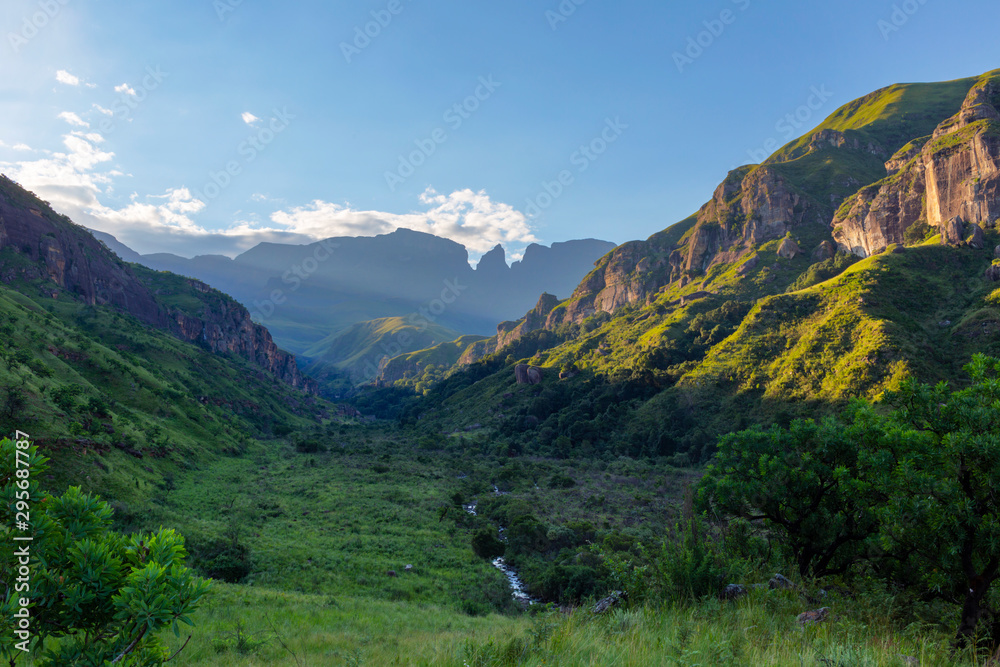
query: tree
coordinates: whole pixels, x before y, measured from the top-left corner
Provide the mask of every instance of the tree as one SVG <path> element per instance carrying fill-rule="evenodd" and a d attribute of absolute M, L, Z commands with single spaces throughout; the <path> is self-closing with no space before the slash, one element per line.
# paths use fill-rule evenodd
<path fill-rule="evenodd" d="M 994 641 L 1000 641 L 997 611 L 987 607 L 988 594 L 1000 576 L 1000 435 L 1000 360 L 978 354 L 966 368 L 972 380 L 971 386 L 953 393 L 945 383 L 933 386 L 906 381 L 898 392 L 887 395 L 886 401 L 895 407 L 892 419 L 900 436 L 888 442 L 874 455 L 872 471 L 881 471 L 876 483 L 887 488 L 889 501 L 882 506 L 883 536 L 886 548 L 899 557 L 903 566 L 911 569 L 933 594 L 961 605 L 961 620 L 955 641 L 962 647 L 974 636 L 980 620 L 991 616 L 994 622 Z"/>
<path fill-rule="evenodd" d="M 853 423 L 830 417 L 818 423 L 811 420 L 794 421 L 788 430 L 775 426 L 767 430 L 756 428 L 722 437 L 716 460 L 700 483 L 699 496 L 701 506 L 717 516 L 736 516 L 752 521 L 763 521 L 767 528 L 778 532 L 791 552 L 801 576 L 843 574 L 874 542 L 878 527 L 878 517 L 871 504 L 872 489 L 859 467 L 859 451 L 878 437 L 880 429 L 862 405 L 856 405 Z"/>
<path fill-rule="evenodd" d="M 881 571 L 899 583 L 922 586 L 926 595 L 950 601 L 961 608 L 956 644 L 962 647 L 975 637 L 981 621 L 991 619 L 994 642 L 1000 642 L 1000 612 L 989 607 L 990 594 L 1000 576 L 1000 407 L 1000 360 L 978 354 L 966 368 L 972 384 L 955 392 L 945 383 L 932 386 L 907 379 L 896 392 L 887 392 L 884 402 L 893 412 L 883 417 L 867 404 L 857 404 L 844 420 L 794 422 L 790 429 L 751 430 L 722 438 L 718 459 L 701 482 L 700 501 L 720 515 L 760 519 L 785 538 L 802 574 L 820 575 L 846 572 L 856 559 L 878 559 Z"/>
<path fill-rule="evenodd" d="M 25 441 L 16 442 L 0 440 L 0 525 L 4 594 L 0 602 L 0 656 L 12 661 L 24 652 L 16 646 L 21 599 L 28 601 L 30 640 L 26 647 L 40 665 L 161 665 L 169 655 L 156 633 L 169 626 L 179 635 L 178 621 L 192 626 L 190 618 L 208 589 L 208 582 L 194 576 L 184 565 L 185 552 L 181 535 L 163 528 L 156 534 L 126 536 L 110 530 L 112 511 L 108 504 L 73 487 L 58 497 L 42 492 L 36 480 L 45 469 L 47 459 Z M 27 544 L 30 551 L 29 591 L 16 591 L 14 585 L 15 551 Z M 31 542 L 15 542 L 12 537 L 28 533 L 13 530 L 16 512 L 29 512 Z M 26 452 L 28 463 L 15 469 L 17 452 Z"/>

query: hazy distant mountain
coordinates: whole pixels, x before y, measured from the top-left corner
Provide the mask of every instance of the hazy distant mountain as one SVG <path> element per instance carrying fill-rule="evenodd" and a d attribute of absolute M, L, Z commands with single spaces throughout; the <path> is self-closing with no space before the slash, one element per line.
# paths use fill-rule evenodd
<path fill-rule="evenodd" d="M 508 266 L 503 248 L 498 246 L 484 256 L 475 270 L 468 264 L 468 251 L 460 244 L 428 234 L 402 229 L 390 234 L 373 237 L 335 238 L 308 245 L 261 244 L 235 258 L 208 255 L 189 259 L 170 254 L 138 255 L 109 235 L 97 232 L 96 236 L 122 257 L 149 267 L 197 278 L 238 299 L 269 329 L 281 345 L 299 354 L 341 331 L 361 322 L 397 317 L 411 320 L 411 324 L 440 326 L 465 334 L 492 334 L 500 321 L 516 318 L 533 306 L 542 291 L 567 297 L 600 258 L 615 248 L 613 243 L 591 239 L 556 243 L 549 247 L 533 244 L 526 249 L 523 259 Z"/>

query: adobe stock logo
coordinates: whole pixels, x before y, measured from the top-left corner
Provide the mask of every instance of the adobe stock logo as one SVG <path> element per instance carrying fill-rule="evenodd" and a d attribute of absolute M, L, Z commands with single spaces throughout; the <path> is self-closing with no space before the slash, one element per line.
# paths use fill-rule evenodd
<path fill-rule="evenodd" d="M 775 124 L 775 129 L 781 136 L 768 138 L 760 148 L 747 151 L 753 164 L 759 164 L 763 162 L 784 144 L 792 140 L 814 121 L 816 113 L 833 97 L 833 93 L 827 89 L 826 85 L 811 86 L 810 93 L 805 102 L 792 112 L 781 117 Z"/>
<path fill-rule="evenodd" d="M 399 154 L 396 170 L 383 172 L 386 184 L 391 192 L 395 192 L 398 187 L 403 184 L 436 153 L 439 147 L 448 141 L 449 137 L 448 131 L 442 127 L 437 127 L 426 138 L 414 140 L 415 149 L 406 154 Z M 442 119 L 453 132 L 459 130 L 503 84 L 494 80 L 493 75 L 479 77 L 478 84 L 471 95 L 449 107 L 442 115 Z"/>
<path fill-rule="evenodd" d="M 355 26 L 354 37 L 351 42 L 341 42 L 339 46 L 347 64 L 351 64 L 356 56 L 360 55 L 367 48 L 389 27 L 396 17 L 404 11 L 405 7 L 401 0 L 389 0 L 385 8 L 380 10 L 374 10 L 370 12 L 372 19 L 362 26 Z"/>
<path fill-rule="evenodd" d="M 717 18 L 702 22 L 705 29 L 692 36 L 688 37 L 686 47 L 683 51 L 675 51 L 672 55 L 673 60 L 679 72 L 682 73 L 716 43 L 730 26 L 737 22 L 740 14 L 730 9 L 725 9 L 720 12 Z M 730 0 L 742 13 L 750 8 L 752 0 Z"/>
<path fill-rule="evenodd" d="M 331 258 L 341 245 L 328 238 L 315 244 L 312 255 L 293 265 L 282 275 L 281 281 L 288 289 L 280 288 L 273 289 L 264 301 L 257 300 L 253 302 L 252 320 L 258 323 L 264 323 L 274 315 L 278 307 L 288 302 L 288 293 L 295 293 L 319 270 L 320 266 Z"/>
<path fill-rule="evenodd" d="M 21 29 L 17 32 L 8 32 L 8 40 L 14 52 L 17 53 L 32 40 L 53 20 L 71 0 L 42 0 L 37 4 L 38 10 L 28 16 L 23 16 Z"/>
<path fill-rule="evenodd" d="M 889 41 L 892 34 L 899 32 L 922 7 L 926 4 L 928 0 L 906 0 L 900 4 L 894 4 L 892 12 L 888 20 L 882 19 L 877 22 L 877 26 L 885 41 Z"/>
<path fill-rule="evenodd" d="M 589 142 L 581 145 L 570 157 L 570 164 L 575 167 L 578 174 L 583 174 L 618 140 L 629 126 L 616 117 L 615 119 L 606 118 L 602 131 Z M 558 173 L 554 181 L 543 181 L 539 192 L 534 197 L 527 198 L 524 213 L 529 218 L 535 218 L 554 204 L 577 179 L 572 170 L 566 169 Z"/>
<path fill-rule="evenodd" d="M 221 171 L 209 171 L 209 181 L 205 183 L 203 187 L 194 191 L 194 196 L 202 201 L 207 203 L 216 199 L 232 184 L 234 178 L 242 174 L 244 167 L 255 161 L 280 134 L 287 130 L 291 121 L 297 117 L 290 113 L 286 107 L 281 110 L 274 109 L 274 115 L 270 120 L 267 126 L 262 127 L 254 134 L 250 135 L 236 147 L 236 151 L 241 160 L 229 160 Z"/>

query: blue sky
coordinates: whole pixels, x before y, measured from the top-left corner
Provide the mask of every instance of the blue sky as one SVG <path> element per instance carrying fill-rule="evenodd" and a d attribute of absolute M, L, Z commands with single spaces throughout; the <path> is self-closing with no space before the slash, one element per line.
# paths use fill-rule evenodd
<path fill-rule="evenodd" d="M 1000 68 L 997 5 L 985 2 L 851 0 L 835 3 L 723 0 L 695 3 L 589 0 L 267 2 L 256 0 L 101 1 L 97 0 L 5 0 L 0 11 L 0 169 L 82 224 L 108 231 L 141 252 L 236 253 L 266 239 L 300 242 L 336 235 L 371 235 L 404 226 L 452 238 L 468 247 L 473 259 L 499 241 L 516 257 L 527 243 L 594 237 L 618 242 L 647 237 L 699 209 L 730 168 L 759 160 L 769 139 L 783 144 L 792 133 L 785 118 L 811 99 L 818 108 L 795 119 L 796 133 L 804 133 L 843 103 L 894 82 L 950 80 Z"/>

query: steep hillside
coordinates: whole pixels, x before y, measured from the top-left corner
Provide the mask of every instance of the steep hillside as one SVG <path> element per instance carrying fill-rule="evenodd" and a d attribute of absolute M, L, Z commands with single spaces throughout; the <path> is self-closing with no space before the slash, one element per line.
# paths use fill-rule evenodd
<path fill-rule="evenodd" d="M 409 349 L 426 349 L 459 337 L 459 333 L 417 318 L 395 317 L 359 323 L 332 334 L 317 343 L 302 355 L 308 360 L 306 368 L 309 373 L 319 378 L 333 370 L 346 374 L 356 381 L 371 382 L 378 376 L 383 363 Z"/>
<path fill-rule="evenodd" d="M 877 253 L 890 244 L 918 241 L 930 234 L 944 232 L 948 222 L 956 218 L 981 227 L 993 226 L 1000 216 L 1000 74 L 986 75 L 972 88 L 958 113 L 939 125 L 932 134 L 916 137 L 896 153 L 886 165 L 890 172 L 888 177 L 859 192 L 843 205 L 833 220 L 834 237 L 840 245 L 861 256 Z"/>
<path fill-rule="evenodd" d="M 418 393 L 422 393 L 428 386 L 441 379 L 446 371 L 456 365 L 461 357 L 469 347 L 484 340 L 483 336 L 463 336 L 458 339 L 406 354 L 395 356 L 383 362 L 377 381 L 380 386 L 412 386 Z"/>
<path fill-rule="evenodd" d="M 6 433 L 18 428 L 30 434 L 54 462 L 55 486 L 75 482 L 124 500 L 137 492 L 144 482 L 159 484 L 176 468 L 244 449 L 253 438 L 271 438 L 312 426 L 326 417 L 332 406 L 314 397 L 315 383 L 299 371 L 292 356 L 278 349 L 266 330 L 251 321 L 247 310 L 225 295 L 197 281 L 124 263 L 81 227 L 54 213 L 46 204 L 7 179 L 0 179 L 0 323 L 4 335 L 0 347 L 0 424 Z"/>
<path fill-rule="evenodd" d="M 184 340 L 205 345 L 214 351 L 234 354 L 274 374 L 293 387 L 315 392 L 315 385 L 300 373 L 292 356 L 278 349 L 267 330 L 251 321 L 249 312 L 230 298 L 196 281 L 185 280 L 128 265 L 84 229 L 54 212 L 49 205 L 0 175 L 0 281 L 34 298 L 57 301 L 68 300 L 90 306 L 106 306 L 131 316 L 148 326 L 169 332 Z"/>
<path fill-rule="evenodd" d="M 990 298 L 1000 271 L 991 264 L 999 237 L 991 228 L 995 210 L 996 100 L 994 74 L 954 82 L 892 86 L 842 107 L 815 131 L 781 149 L 763 164 L 733 170 L 698 214 L 644 241 L 625 244 L 606 255 L 565 302 L 545 294 L 523 320 L 501 324 L 495 337 L 471 345 L 424 403 L 414 403 L 403 417 L 447 430 L 479 425 L 517 448 L 553 455 L 594 454 L 677 457 L 678 464 L 705 458 L 716 435 L 757 422 L 786 422 L 796 415 L 834 409 L 853 396 L 875 397 L 911 374 L 925 380 L 954 379 L 974 351 L 996 351 L 998 313 Z M 542 384 L 518 384 L 517 363 L 541 368 Z M 896 197 L 915 209 L 888 207 L 878 202 Z M 846 238 L 853 217 L 858 244 Z"/>

